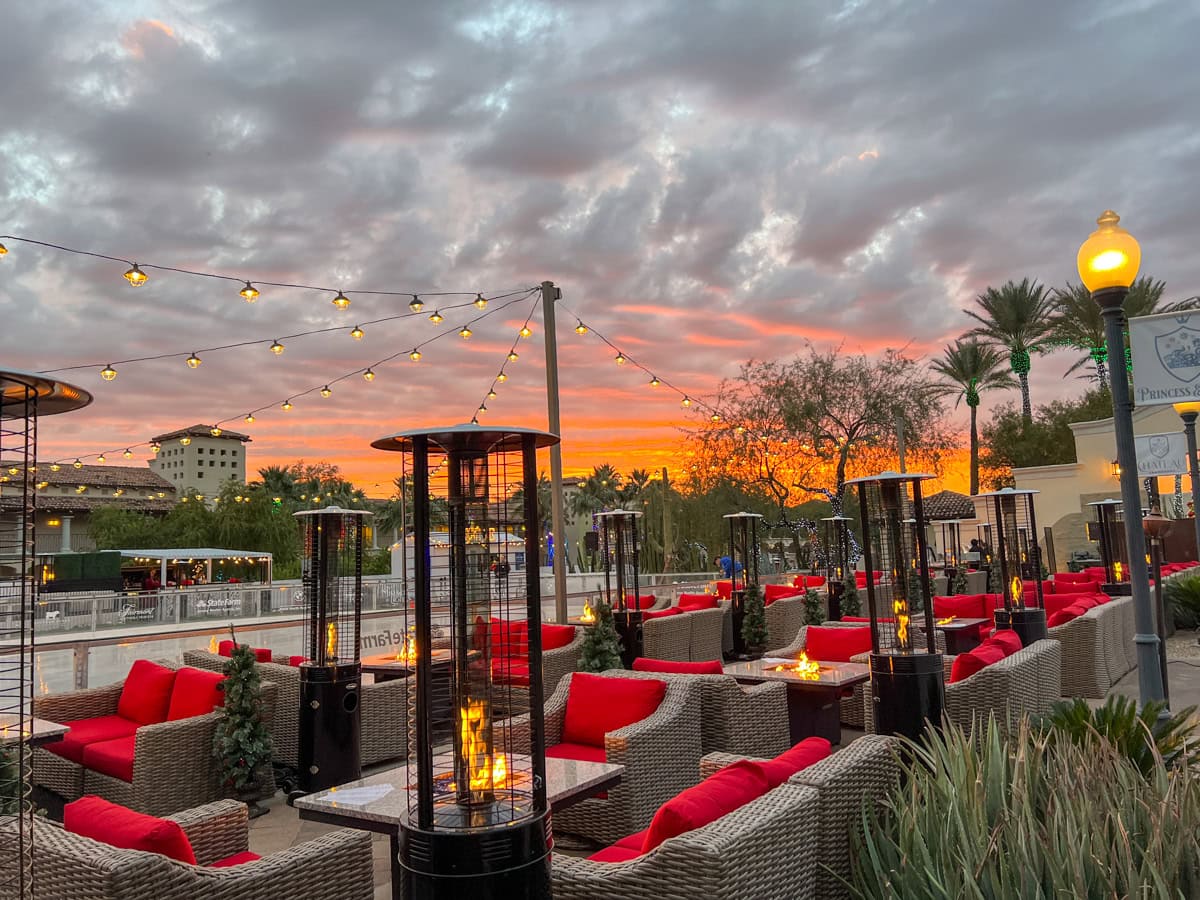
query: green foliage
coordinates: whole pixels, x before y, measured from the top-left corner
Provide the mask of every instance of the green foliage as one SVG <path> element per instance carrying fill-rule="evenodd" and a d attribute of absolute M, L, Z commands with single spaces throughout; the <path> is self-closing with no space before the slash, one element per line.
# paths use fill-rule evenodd
<path fill-rule="evenodd" d="M 907 576 L 906 589 L 909 602 L 910 611 L 915 614 L 924 610 L 924 600 L 921 585 L 920 573 L 915 569 L 910 567 Z"/>
<path fill-rule="evenodd" d="M 960 565 L 955 571 L 955 575 L 949 588 L 950 595 L 965 595 L 969 593 L 969 585 L 967 575 L 966 567 Z"/>
<path fill-rule="evenodd" d="M 826 620 L 821 596 L 816 590 L 808 589 L 804 592 L 803 601 L 804 621 L 805 625 L 820 625 Z"/>
<path fill-rule="evenodd" d="M 391 574 L 391 552 L 385 549 L 378 550 L 364 550 L 363 559 L 363 575 L 386 575 Z"/>
<path fill-rule="evenodd" d="M 15 746 L 0 746 L 0 817 L 11 816 L 15 814 L 19 808 L 21 800 L 25 795 L 27 783 L 26 779 L 22 777 L 19 755 Z"/>
<path fill-rule="evenodd" d="M 1083 699 L 1077 698 L 1057 702 L 1042 723 L 1043 729 L 1054 738 L 1069 740 L 1081 746 L 1097 735 L 1107 741 L 1148 777 L 1160 763 L 1169 768 L 1181 764 L 1191 765 L 1200 759 L 1200 750 L 1196 742 L 1197 725 L 1193 717 L 1196 707 L 1190 707 L 1165 718 L 1159 718 L 1166 708 L 1165 702 L 1149 702 L 1139 711 L 1136 702 L 1124 695 L 1110 695 L 1102 706 L 1093 709 Z"/>
<path fill-rule="evenodd" d="M 853 573 L 849 573 L 844 580 L 844 587 L 841 602 L 841 612 L 843 617 L 850 616 L 860 616 L 862 608 L 861 599 Z"/>
<path fill-rule="evenodd" d="M 585 634 L 580 653 L 579 671 L 599 673 L 612 669 L 623 668 L 620 654 L 621 644 L 615 625 L 611 606 L 603 601 L 597 601 L 593 607 L 597 620 L 595 625 L 585 628 Z"/>
<path fill-rule="evenodd" d="M 271 764 L 272 741 L 262 717 L 261 681 L 254 655 L 249 646 L 238 644 L 232 628 L 230 632 L 236 646 L 224 668 L 225 679 L 221 684 L 225 696 L 224 713 L 215 730 L 212 753 L 221 766 L 223 784 L 239 793 L 253 791 L 258 784 L 262 768 Z"/>
<path fill-rule="evenodd" d="M 1173 617 L 1175 628 L 1192 629 L 1200 628 L 1200 576 L 1176 577 L 1166 581 L 1163 588 L 1165 604 L 1169 615 Z"/>
<path fill-rule="evenodd" d="M 1146 774 L 1099 736 L 1084 736 L 1080 742 L 1058 740 L 1023 725 L 1007 741 L 993 720 L 972 736 L 953 725 L 904 747 L 904 776 L 879 808 L 863 809 L 864 832 L 853 840 L 851 895 L 862 900 L 955 900 L 966 897 L 982 900 L 1137 897 L 1141 900 L 1173 900 L 1200 895 L 1200 782 L 1191 770 L 1170 771 L 1158 760 Z"/>
<path fill-rule="evenodd" d="M 755 650 L 760 650 L 764 648 L 768 639 L 768 631 L 765 613 L 765 606 L 762 590 L 756 583 L 746 587 L 744 598 L 744 614 L 741 626 L 741 636 L 748 649 Z"/>

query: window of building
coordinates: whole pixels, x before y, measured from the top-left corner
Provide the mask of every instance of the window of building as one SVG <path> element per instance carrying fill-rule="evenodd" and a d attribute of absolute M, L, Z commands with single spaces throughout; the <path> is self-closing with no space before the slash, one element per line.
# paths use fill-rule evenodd
<path fill-rule="evenodd" d="M 210 467 L 214 467 L 215 463 L 212 459 L 208 461 L 208 466 Z"/>
<path fill-rule="evenodd" d="M 235 457 L 238 456 L 238 451 L 239 450 L 235 449 L 231 451 L 231 455 Z"/>
<path fill-rule="evenodd" d="M 221 449 L 220 451 L 220 455 L 223 456 L 227 455 L 226 454 L 226 450 L 225 449 Z"/>
<path fill-rule="evenodd" d="M 209 451 L 209 455 L 215 455 L 216 452 L 214 448 L 209 448 L 208 453 Z"/>
<path fill-rule="evenodd" d="M 203 478 L 204 476 L 204 472 L 200 470 L 197 474 L 198 479 L 199 478 Z"/>
<path fill-rule="evenodd" d="M 221 461 L 220 463 L 220 467 L 222 467 L 222 468 L 226 466 L 226 462 L 225 461 Z"/>

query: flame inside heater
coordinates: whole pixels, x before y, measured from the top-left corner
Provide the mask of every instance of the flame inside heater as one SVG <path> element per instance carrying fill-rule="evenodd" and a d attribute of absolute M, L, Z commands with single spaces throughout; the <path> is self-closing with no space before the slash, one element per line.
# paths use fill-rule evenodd
<path fill-rule="evenodd" d="M 783 672 L 790 672 L 798 675 L 805 680 L 818 680 L 820 666 L 818 661 L 809 659 L 805 651 L 802 651 L 794 663 L 782 664 L 774 667 L 774 671 Z"/>
<path fill-rule="evenodd" d="M 1121 561 L 1115 561 L 1113 565 L 1115 580 L 1118 582 L 1122 581 L 1123 575 L 1123 567 Z"/>
<path fill-rule="evenodd" d="M 209 652 L 215 654 L 219 652 L 219 644 L 216 635 L 212 635 L 210 638 L 209 646 L 208 648 Z"/>
<path fill-rule="evenodd" d="M 337 627 L 335 623 L 329 622 L 327 626 L 326 655 L 328 660 L 332 660 L 336 659 L 336 653 L 338 633 Z"/>
<path fill-rule="evenodd" d="M 910 616 L 907 603 L 902 599 L 895 599 L 893 603 L 893 612 L 896 624 L 896 637 L 898 649 L 909 650 L 909 626 Z"/>
<path fill-rule="evenodd" d="M 595 619 L 595 614 L 589 602 L 585 600 L 582 612 L 580 618 L 581 621 L 585 623 L 594 623 Z"/>
<path fill-rule="evenodd" d="M 1012 603 L 1015 607 L 1020 608 L 1024 607 L 1023 596 L 1023 585 L 1020 577 L 1014 576 L 1010 583 L 1010 590 Z"/>
<path fill-rule="evenodd" d="M 466 707 L 460 710 L 461 753 L 467 770 L 473 801 L 489 800 L 493 789 L 506 787 L 509 779 L 505 753 L 494 754 L 487 738 L 489 723 L 485 701 L 468 700 Z"/>

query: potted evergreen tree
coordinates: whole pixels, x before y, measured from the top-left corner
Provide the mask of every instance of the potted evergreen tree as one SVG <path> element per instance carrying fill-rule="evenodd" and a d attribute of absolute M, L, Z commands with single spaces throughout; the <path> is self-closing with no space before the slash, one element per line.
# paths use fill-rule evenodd
<path fill-rule="evenodd" d="M 596 624 L 587 628 L 580 652 L 579 671 L 597 673 L 612 669 L 623 668 L 621 657 L 621 645 L 619 636 L 615 627 L 611 606 L 603 601 L 598 601 L 593 608 L 596 618 Z"/>
<path fill-rule="evenodd" d="M 844 588 L 841 600 L 841 607 L 842 617 L 857 617 L 861 615 L 861 601 L 856 579 L 851 572 L 843 581 Z"/>
<path fill-rule="evenodd" d="M 804 616 L 805 625 L 821 625 L 825 620 L 825 613 L 820 595 L 817 591 L 810 589 L 806 589 L 803 600 Z"/>
<path fill-rule="evenodd" d="M 761 589 L 756 583 L 746 587 L 744 597 L 744 613 L 741 626 L 741 635 L 750 658 L 756 658 L 764 651 L 769 637 L 765 613 L 765 605 Z"/>
<path fill-rule="evenodd" d="M 267 811 L 258 807 L 256 801 L 264 798 L 265 784 L 272 782 L 267 776 L 272 756 L 272 739 L 262 717 L 261 681 L 253 652 L 249 646 L 238 644 L 231 628 L 234 645 L 231 655 L 224 668 L 225 679 L 221 683 L 225 698 L 222 716 L 214 733 L 213 754 L 220 764 L 223 784 L 234 796 L 248 804 L 252 818 Z"/>

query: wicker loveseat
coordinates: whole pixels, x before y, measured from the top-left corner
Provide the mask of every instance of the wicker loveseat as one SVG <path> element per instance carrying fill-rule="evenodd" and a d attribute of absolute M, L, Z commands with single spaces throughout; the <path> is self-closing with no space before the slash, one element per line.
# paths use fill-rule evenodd
<path fill-rule="evenodd" d="M 692 624 L 687 613 L 672 614 L 667 610 L 650 612 L 642 621 L 642 656 L 664 660 L 687 662 L 691 660 Z"/>
<path fill-rule="evenodd" d="M 773 599 L 765 608 L 768 636 L 767 646 L 772 647 L 780 647 L 793 642 L 805 621 L 803 594 Z"/>
<path fill-rule="evenodd" d="M 123 735 L 111 727 L 120 724 L 124 681 L 101 687 L 44 696 L 34 700 L 34 715 L 60 723 L 95 723 L 93 733 L 103 725 L 106 735 L 94 734 L 87 748 L 103 744 L 112 749 L 94 762 L 86 753 L 80 761 L 63 756 L 65 741 L 56 746 L 57 752 L 35 747 L 32 755 L 33 781 L 69 801 L 90 793 L 137 811 L 159 816 L 207 803 L 223 796 L 219 765 L 212 752 L 214 734 L 223 710 L 144 724 L 129 723 Z M 262 681 L 263 717 L 270 729 L 277 700 L 276 684 Z M 263 795 L 270 796 L 276 790 L 270 767 L 266 767 Z M 72 730 L 82 737 L 86 726 L 76 724 Z M 174 668 L 168 661 L 154 665 Z"/>
<path fill-rule="evenodd" d="M 1049 627 L 1048 635 L 1062 644 L 1062 696 L 1102 699 L 1114 683 L 1136 665 L 1135 650 L 1133 643 L 1133 610 L 1131 597 L 1118 597 L 1092 608 L 1065 623 Z"/>
<path fill-rule="evenodd" d="M 169 817 L 180 824 L 189 839 L 199 865 L 192 866 L 155 853 L 121 849 L 69 832 L 39 816 L 34 820 L 34 900 L 62 900 L 68 898 L 103 900 L 256 900 L 260 898 L 288 898 L 292 900 L 372 900 L 374 893 L 370 834 L 339 829 L 258 860 L 227 868 L 206 868 L 211 863 L 248 850 L 248 819 L 246 806 L 230 799 L 176 813 Z"/>

